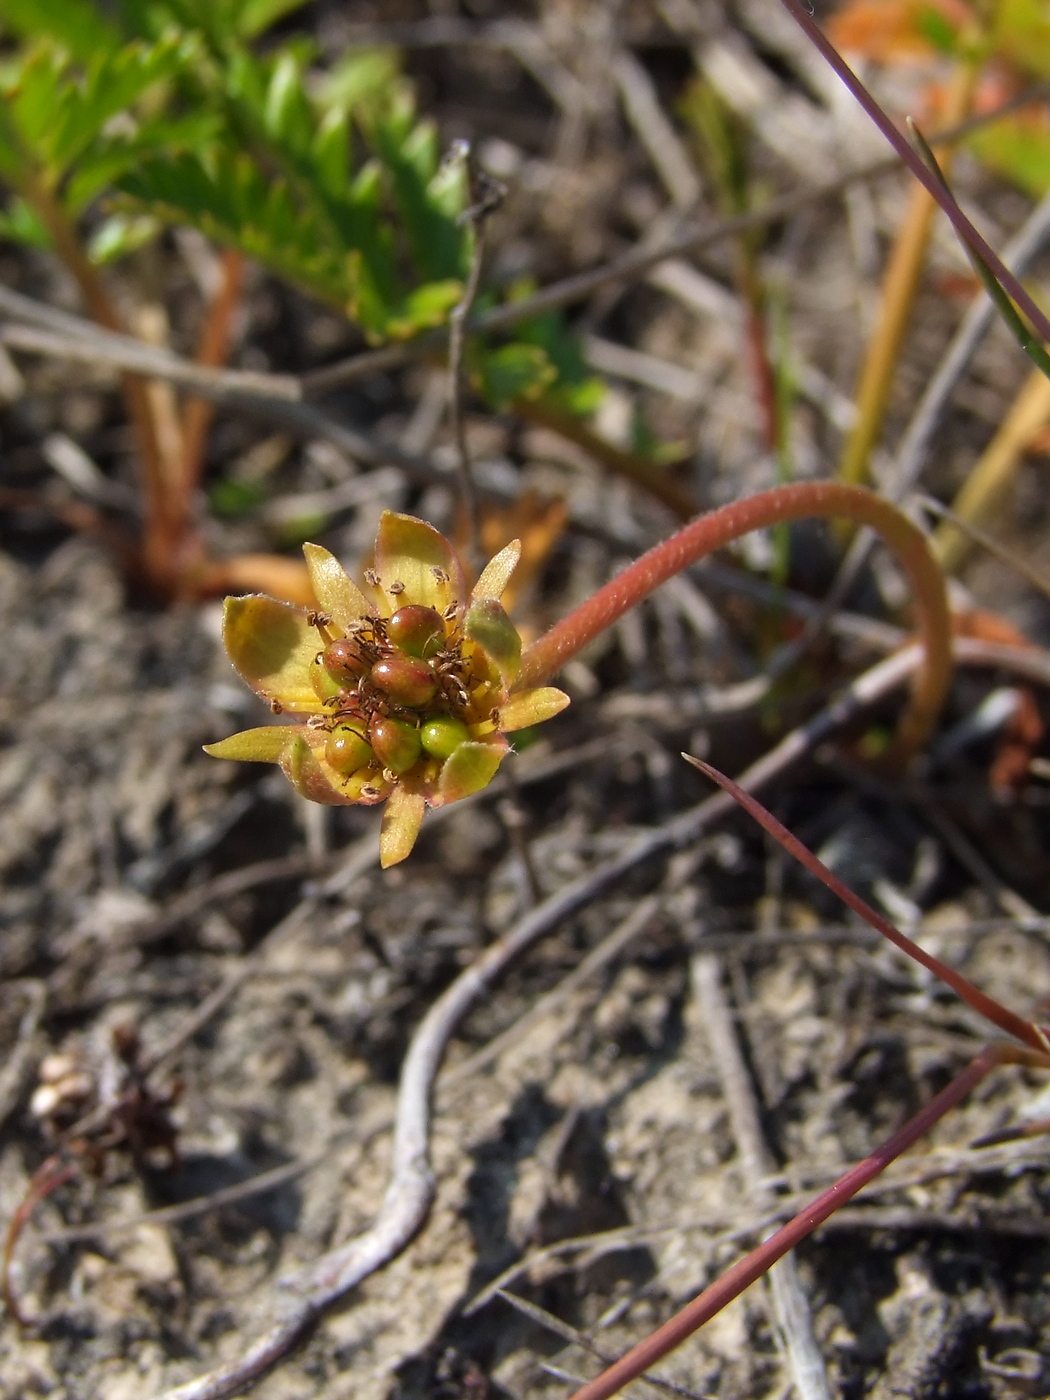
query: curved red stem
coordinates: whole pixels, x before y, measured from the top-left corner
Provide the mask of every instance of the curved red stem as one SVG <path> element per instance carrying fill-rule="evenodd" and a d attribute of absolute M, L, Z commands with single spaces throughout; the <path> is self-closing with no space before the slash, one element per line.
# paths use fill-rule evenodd
<path fill-rule="evenodd" d="M 514 689 L 520 690 L 542 683 L 617 619 L 664 582 L 708 554 L 756 529 L 808 517 L 840 517 L 874 528 L 895 553 L 911 584 L 918 630 L 924 647 L 924 661 L 914 678 L 909 705 L 901 719 L 891 756 L 900 763 L 920 748 L 935 725 L 951 676 L 950 618 L 943 576 L 921 531 L 893 505 L 864 488 L 836 482 L 802 482 L 777 487 L 703 515 L 651 549 L 565 617 L 525 651 Z"/>

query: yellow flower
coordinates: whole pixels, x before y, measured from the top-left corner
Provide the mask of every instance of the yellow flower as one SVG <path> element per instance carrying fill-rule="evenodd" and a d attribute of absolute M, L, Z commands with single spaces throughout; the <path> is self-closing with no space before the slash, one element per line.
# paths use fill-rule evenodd
<path fill-rule="evenodd" d="M 204 748 L 218 758 L 278 763 L 300 793 L 321 804 L 386 804 L 379 845 L 384 868 L 405 859 L 414 845 L 426 806 L 438 807 L 485 788 L 510 747 L 503 735 L 552 717 L 570 702 L 563 692 L 548 686 L 512 692 L 521 656 L 521 640 L 499 600 L 521 553 L 515 540 L 489 562 L 466 600 L 462 568 L 447 540 L 431 526 L 411 516 L 386 512 L 379 525 L 373 566 L 359 590 L 328 550 L 309 543 L 303 547 L 319 611 L 309 612 L 260 594 L 226 599 L 222 639 L 235 669 L 276 714 L 296 715 L 298 722 L 247 730 Z"/>

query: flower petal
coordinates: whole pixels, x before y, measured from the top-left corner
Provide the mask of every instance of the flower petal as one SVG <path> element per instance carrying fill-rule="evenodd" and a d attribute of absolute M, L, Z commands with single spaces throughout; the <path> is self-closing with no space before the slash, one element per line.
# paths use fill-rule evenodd
<path fill-rule="evenodd" d="M 295 737 L 295 729 L 289 726 L 271 725 L 242 731 L 215 743 L 203 746 L 206 753 L 213 757 L 232 760 L 278 763 Z"/>
<path fill-rule="evenodd" d="M 334 622 L 345 631 L 360 617 L 371 615 L 375 610 L 335 558 L 327 549 L 312 543 L 304 543 L 303 550 L 313 591 L 321 610 L 330 615 Z"/>
<path fill-rule="evenodd" d="M 494 777 L 502 760 L 509 748 L 502 736 L 494 736 L 494 742 L 467 741 L 461 744 L 443 766 L 432 805 L 437 806 L 463 798 L 486 787 Z"/>
<path fill-rule="evenodd" d="M 388 868 L 406 858 L 413 848 L 424 816 L 425 802 L 422 792 L 414 791 L 402 785 L 397 785 L 389 797 L 383 816 L 380 837 L 380 863 L 383 868 Z"/>
<path fill-rule="evenodd" d="M 282 708 L 294 712 L 317 713 L 323 709 L 311 683 L 309 667 L 321 646 L 316 630 L 308 625 L 306 611 L 261 595 L 227 598 L 224 606 L 223 641 L 229 658 L 242 677 L 255 692 L 269 700 L 277 700 Z"/>
<path fill-rule="evenodd" d="M 461 566 L 448 541 L 433 527 L 411 516 L 387 511 L 381 518 L 375 548 L 374 566 L 388 600 L 389 611 L 410 603 L 428 606 L 440 613 L 465 595 Z M 391 593 L 391 585 L 402 583 L 404 589 Z"/>
<path fill-rule="evenodd" d="M 493 557 L 483 569 L 471 594 L 471 603 L 483 598 L 500 599 L 515 568 L 520 560 L 522 549 L 521 540 L 513 540 Z"/>
<path fill-rule="evenodd" d="M 570 697 L 554 687 L 538 687 L 513 694 L 499 707 L 499 727 L 502 732 L 511 732 L 540 723 L 554 716 L 569 705 Z"/>
<path fill-rule="evenodd" d="M 505 685 L 509 686 L 519 670 L 522 646 L 521 638 L 501 603 L 493 597 L 484 597 L 472 603 L 464 619 L 464 634 L 480 646 L 497 668 Z"/>

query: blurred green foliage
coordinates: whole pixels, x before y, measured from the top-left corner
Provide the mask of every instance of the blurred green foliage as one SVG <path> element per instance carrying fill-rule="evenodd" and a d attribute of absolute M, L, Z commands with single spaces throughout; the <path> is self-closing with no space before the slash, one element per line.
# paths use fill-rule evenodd
<path fill-rule="evenodd" d="M 469 199 L 464 162 L 443 162 L 436 126 L 417 112 L 412 89 L 391 48 L 357 48 L 324 67 L 311 40 L 301 33 L 262 34 L 304 0 L 118 0 L 104 10 L 87 0 L 0 0 L 0 25 L 14 44 L 0 61 L 0 177 L 11 193 L 0 215 L 0 235 L 68 256 L 71 239 L 97 264 L 113 262 L 141 247 L 167 225 L 189 226 L 250 257 L 353 320 L 373 344 L 403 338 L 444 322 L 462 294 L 473 236 L 461 217 Z M 474 348 L 474 383 L 496 406 L 553 391 L 564 378 L 560 398 L 586 412 L 601 391 L 583 377 L 562 343 L 570 339 L 560 323 L 506 345 Z"/>

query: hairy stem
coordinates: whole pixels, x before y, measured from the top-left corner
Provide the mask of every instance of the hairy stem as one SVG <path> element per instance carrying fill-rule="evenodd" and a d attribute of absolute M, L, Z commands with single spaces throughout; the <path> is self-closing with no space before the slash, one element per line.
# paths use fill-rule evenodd
<path fill-rule="evenodd" d="M 943 577 L 921 532 L 898 509 L 866 489 L 841 483 L 807 482 L 784 485 L 720 508 L 694 521 L 646 553 L 559 622 L 525 651 L 515 689 L 523 689 L 543 683 L 597 636 L 661 584 L 706 555 L 756 529 L 808 517 L 839 517 L 874 528 L 896 555 L 911 584 L 917 628 L 924 646 L 924 662 L 914 679 L 909 702 L 888 758 L 902 763 L 922 746 L 936 721 L 951 675 L 950 619 Z"/>

